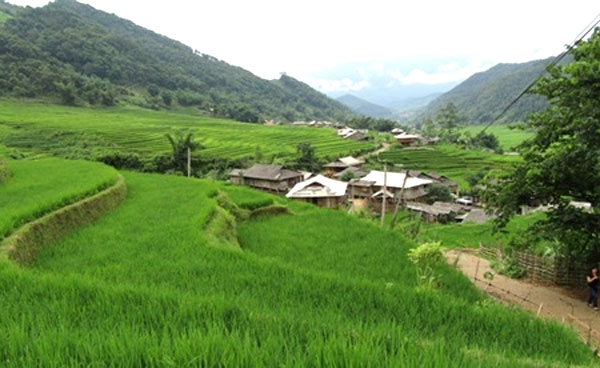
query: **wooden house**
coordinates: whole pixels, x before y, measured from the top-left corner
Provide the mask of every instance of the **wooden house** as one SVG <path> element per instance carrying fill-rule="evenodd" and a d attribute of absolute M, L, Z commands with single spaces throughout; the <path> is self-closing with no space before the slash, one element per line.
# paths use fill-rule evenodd
<path fill-rule="evenodd" d="M 409 170 L 408 172 L 409 176 L 425 179 L 429 179 L 442 184 L 448 187 L 451 193 L 458 195 L 459 193 L 459 185 L 447 177 L 434 172 L 424 172 Z"/>
<path fill-rule="evenodd" d="M 347 156 L 345 157 L 341 157 L 336 160 L 325 165 L 324 167 L 328 172 L 328 176 L 332 176 L 347 169 L 351 167 L 356 168 L 361 168 L 364 162 L 364 161 L 355 158 L 351 156 Z"/>
<path fill-rule="evenodd" d="M 235 169 L 230 172 L 230 182 L 234 184 L 243 185 L 273 193 L 286 193 L 296 184 L 304 180 L 304 174 L 296 171 L 287 169 L 280 165 L 256 164 L 247 169 Z"/>
<path fill-rule="evenodd" d="M 322 175 L 318 175 L 305 181 L 296 184 L 286 195 L 286 197 L 314 204 L 321 207 L 334 208 L 338 207 L 344 204 L 346 200 L 346 192 L 348 183 L 328 178 Z"/>
<path fill-rule="evenodd" d="M 403 146 L 414 146 L 418 145 L 421 139 L 420 135 L 404 133 L 400 133 L 402 134 L 395 135 L 394 137 L 398 143 L 399 143 Z"/>
<path fill-rule="evenodd" d="M 413 177 L 404 173 L 376 171 L 371 171 L 370 173 L 358 180 L 351 180 L 349 184 L 349 194 L 350 198 L 367 199 L 371 202 L 375 203 L 383 200 L 384 195 L 390 207 L 402 195 L 404 201 L 418 201 L 423 200 L 428 193 L 429 187 L 433 182 L 432 180 Z"/>

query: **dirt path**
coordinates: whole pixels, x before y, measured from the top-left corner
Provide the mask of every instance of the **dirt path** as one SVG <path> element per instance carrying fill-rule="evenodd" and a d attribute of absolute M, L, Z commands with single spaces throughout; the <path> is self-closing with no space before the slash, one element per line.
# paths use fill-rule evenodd
<path fill-rule="evenodd" d="M 551 285 L 544 285 L 526 280 L 516 280 L 497 274 L 491 267 L 489 261 L 479 257 L 476 251 L 459 251 L 453 250 L 445 253 L 449 264 L 455 265 L 480 288 L 496 299 L 502 302 L 517 305 L 541 317 L 550 318 L 569 325 L 576 329 L 584 341 L 594 349 L 600 347 L 600 313 L 588 307 L 585 300 L 587 295 L 583 288 L 577 293 L 570 292 L 566 289 Z M 492 279 L 488 275 L 493 275 Z"/>

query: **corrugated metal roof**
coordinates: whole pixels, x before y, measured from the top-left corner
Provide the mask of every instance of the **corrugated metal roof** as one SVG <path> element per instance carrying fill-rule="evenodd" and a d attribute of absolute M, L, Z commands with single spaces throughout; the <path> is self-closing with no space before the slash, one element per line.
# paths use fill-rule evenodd
<path fill-rule="evenodd" d="M 370 181 L 375 182 L 376 186 L 384 186 L 384 175 L 385 177 L 385 183 L 387 187 L 398 188 L 402 188 L 405 176 L 405 173 L 390 172 L 376 171 L 374 170 L 361 179 L 361 181 Z M 433 183 L 433 181 L 428 179 L 424 179 L 412 177 L 409 176 L 406 180 L 405 188 L 411 188 L 425 185 Z"/>
<path fill-rule="evenodd" d="M 348 183 L 328 178 L 322 175 L 318 175 L 310 179 L 296 184 L 285 196 L 289 198 L 310 198 L 333 197 L 340 197 L 345 195 Z"/>

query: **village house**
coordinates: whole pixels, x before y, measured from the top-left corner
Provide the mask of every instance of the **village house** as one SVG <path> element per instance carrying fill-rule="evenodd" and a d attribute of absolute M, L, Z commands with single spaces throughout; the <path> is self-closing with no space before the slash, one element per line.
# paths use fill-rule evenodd
<path fill-rule="evenodd" d="M 448 187 L 451 193 L 458 196 L 459 192 L 459 185 L 447 177 L 434 172 L 424 172 L 412 170 L 408 171 L 409 176 L 414 177 L 425 179 L 429 179 L 442 184 Z"/>
<path fill-rule="evenodd" d="M 402 133 L 394 136 L 395 140 L 403 146 L 405 146 L 409 147 L 418 145 L 421 139 L 420 135 L 413 134 L 409 134 L 404 132 Z"/>
<path fill-rule="evenodd" d="M 286 193 L 296 184 L 304 180 L 304 175 L 303 173 L 287 169 L 280 165 L 256 164 L 247 169 L 235 169 L 230 172 L 229 177 L 232 184 L 243 185 L 273 193 Z"/>
<path fill-rule="evenodd" d="M 321 207 L 332 208 L 336 208 L 344 204 L 346 200 L 346 194 L 348 183 L 328 178 L 322 175 L 318 175 L 305 181 L 296 184 L 286 195 L 286 197 L 314 204 Z"/>
<path fill-rule="evenodd" d="M 367 131 L 363 130 L 357 130 L 352 128 L 346 127 L 337 130 L 337 135 L 345 139 L 351 139 L 359 141 L 366 140 L 367 136 L 366 135 Z"/>
<path fill-rule="evenodd" d="M 364 161 L 355 158 L 351 156 L 345 156 L 347 157 L 342 157 L 323 166 L 327 171 L 327 176 L 332 176 L 347 169 L 351 167 L 357 168 L 361 168 L 364 162 Z"/>
<path fill-rule="evenodd" d="M 359 178 L 364 176 L 367 175 L 367 172 L 362 170 L 362 168 L 356 167 L 351 166 L 339 172 L 335 173 L 332 177 L 338 180 L 342 180 L 347 174 L 351 178 Z"/>
<path fill-rule="evenodd" d="M 425 221 L 430 222 L 449 223 L 460 219 L 459 214 L 463 211 L 460 205 L 446 202 L 436 202 L 431 205 L 417 202 L 407 202 L 405 206 L 407 210 L 421 214 L 421 218 Z"/>
<path fill-rule="evenodd" d="M 403 200 L 416 201 L 423 200 L 428 193 L 429 186 L 433 183 L 433 180 L 413 177 L 404 173 L 393 172 L 371 171 L 369 174 L 357 180 L 351 180 L 349 184 L 349 194 L 351 199 L 368 199 L 377 207 L 385 195 L 386 201 L 390 206 L 402 195 Z"/>

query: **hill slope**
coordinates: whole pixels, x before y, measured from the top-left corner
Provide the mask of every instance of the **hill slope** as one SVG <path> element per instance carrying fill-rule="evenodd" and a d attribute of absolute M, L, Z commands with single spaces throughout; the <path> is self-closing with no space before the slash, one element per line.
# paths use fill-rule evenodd
<path fill-rule="evenodd" d="M 347 106 L 354 112 L 360 115 L 369 116 L 375 118 L 390 118 L 392 115 L 392 111 L 385 107 L 375 104 L 363 99 L 350 94 L 346 94 L 335 99 Z"/>
<path fill-rule="evenodd" d="M 197 107 L 218 116 L 253 122 L 269 119 L 293 120 L 302 119 L 342 120 L 352 114 L 348 108 L 324 95 L 286 76 L 277 81 L 264 80 L 241 68 L 231 65 L 120 18 L 72 0 L 58 0 L 42 8 L 29 8 L 0 7 L 5 22 L 0 22 L 0 62 L 4 67 L 0 74 L 0 95 L 27 97 L 50 97 L 69 105 L 112 105 L 122 101 L 152 108 L 163 108 L 177 105 Z"/>
<path fill-rule="evenodd" d="M 484 124 L 492 121 L 531 83 L 544 73 L 546 67 L 554 58 L 550 58 L 519 64 L 499 64 L 484 72 L 475 74 L 448 92 L 442 95 L 430 103 L 425 109 L 424 116 L 434 116 L 439 109 L 449 103 L 453 103 L 457 108 L 460 115 L 466 118 L 470 124 Z M 526 94 L 503 115 L 501 121 L 508 122 L 523 120 L 530 113 L 544 109 L 547 105 L 547 101 L 543 97 L 530 94 Z"/>

